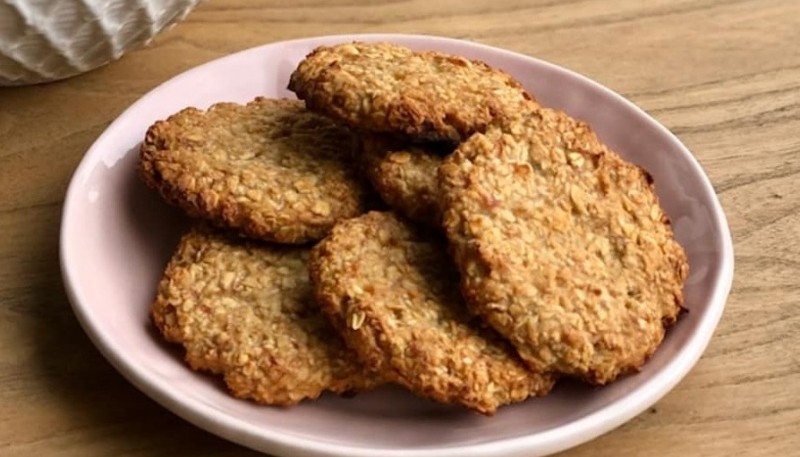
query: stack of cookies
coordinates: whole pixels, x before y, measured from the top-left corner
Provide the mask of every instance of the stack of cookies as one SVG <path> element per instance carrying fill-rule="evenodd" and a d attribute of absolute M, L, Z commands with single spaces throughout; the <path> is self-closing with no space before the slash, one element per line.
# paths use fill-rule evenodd
<path fill-rule="evenodd" d="M 434 401 L 460 405 L 491 416 L 500 406 L 547 394 L 560 376 L 571 376 L 600 386 L 641 368 L 680 314 L 688 262 L 656 197 L 651 176 L 604 146 L 587 124 L 541 105 L 512 77 L 481 62 L 434 52 L 419 52 L 389 43 L 350 43 L 316 49 L 299 64 L 288 84 L 300 100 L 257 99 L 245 105 L 220 103 L 203 112 L 191 107 L 151 126 L 142 145 L 139 170 L 143 181 L 198 222 L 182 239 L 160 282 L 151 315 L 166 340 L 184 345 L 189 366 L 222 375 L 234 396 L 272 405 L 290 405 L 328 391 L 339 393 L 365 391 L 388 381 Z"/>

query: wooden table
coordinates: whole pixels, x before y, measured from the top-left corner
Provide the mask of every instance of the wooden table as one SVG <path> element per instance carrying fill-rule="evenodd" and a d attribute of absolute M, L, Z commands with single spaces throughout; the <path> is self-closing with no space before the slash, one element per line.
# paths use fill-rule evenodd
<path fill-rule="evenodd" d="M 371 2 L 351 0 L 250 1 L 218 0 L 201 5 L 184 23 L 159 37 L 149 46 L 99 70 L 60 83 L 0 90 L 0 456 L 171 456 L 256 455 L 189 425 L 138 392 L 99 355 L 73 317 L 61 284 L 57 252 L 62 199 L 71 174 L 89 145 L 126 106 L 171 76 L 216 57 L 264 43 L 303 36 L 360 32 L 400 32 L 433 34 L 475 40 L 545 59 L 583 73 L 628 97 L 676 133 L 697 156 L 716 186 L 732 227 L 736 253 L 736 276 L 725 314 L 704 357 L 682 383 L 654 407 L 617 430 L 562 455 L 570 457 L 636 455 L 679 456 L 800 456 L 800 182 L 800 2 L 793 0 L 623 0 L 613 1 L 427 0 Z"/>

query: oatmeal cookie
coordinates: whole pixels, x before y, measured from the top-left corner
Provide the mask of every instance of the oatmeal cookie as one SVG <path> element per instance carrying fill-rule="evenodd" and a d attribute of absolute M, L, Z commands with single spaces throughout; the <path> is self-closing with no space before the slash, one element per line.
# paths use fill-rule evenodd
<path fill-rule="evenodd" d="M 219 103 L 204 112 L 194 108 L 188 108 L 150 127 L 140 150 L 139 174 L 149 186 L 159 191 L 167 201 L 185 210 L 190 216 L 205 219 L 219 226 L 235 229 L 252 238 L 294 244 L 317 240 L 323 237 L 337 220 L 355 216 L 365 211 L 368 190 L 353 169 L 352 157 L 353 139 L 349 131 L 324 117 L 307 111 L 299 101 L 258 98 L 246 105 Z"/>
<path fill-rule="evenodd" d="M 384 136 L 364 134 L 361 139 L 361 146 L 359 156 L 366 175 L 377 192 L 387 204 L 413 221 L 423 223 L 430 227 L 440 228 L 441 220 L 438 198 L 437 170 L 446 155 L 454 150 L 452 146 L 440 143 L 412 144 L 408 142 Z"/>
<path fill-rule="evenodd" d="M 371 212 L 366 215 L 337 224 L 330 235 L 313 249 L 309 265 L 311 278 L 318 301 L 348 344 L 368 367 L 417 394 L 444 403 L 460 404 L 488 415 L 493 414 L 497 407 L 547 393 L 555 382 L 551 376 L 530 371 L 507 343 L 468 315 L 458 291 L 457 275 L 447 256 L 444 241 L 418 230 L 391 213 Z"/>
<path fill-rule="evenodd" d="M 503 126 L 496 126 L 462 144 L 439 168 L 444 227 L 462 277 L 462 291 L 470 307 L 515 346 L 520 354 L 533 370 L 562 372 L 602 385 L 626 372 L 638 370 L 661 342 L 667 326 L 675 321 L 682 307 L 682 285 L 688 273 L 687 257 L 675 239 L 666 215 L 660 206 L 650 177 L 644 170 L 625 161 L 602 144 L 588 126 L 554 110 L 538 108 Z"/>
<path fill-rule="evenodd" d="M 423 52 L 386 42 L 372 43 L 355 42 L 329 46 L 318 47 L 303 60 L 291 76 L 289 88 L 305 101 L 309 109 L 326 114 L 353 127 L 374 132 L 405 134 L 420 139 L 462 141 L 474 132 L 484 130 L 490 122 L 531 102 L 533 97 L 511 76 L 482 62 L 431 51 Z"/>
<path fill-rule="evenodd" d="M 270 405 L 291 405 L 307 398 L 316 398 L 325 390 L 338 393 L 368 389 L 379 383 L 378 378 L 364 369 L 330 325 L 313 298 L 307 271 L 308 248 L 271 245 L 229 237 L 206 228 L 195 228 L 183 237 L 160 282 L 150 314 L 166 340 L 184 345 L 186 362 L 194 369 L 222 374 L 227 385 L 235 396 Z"/>

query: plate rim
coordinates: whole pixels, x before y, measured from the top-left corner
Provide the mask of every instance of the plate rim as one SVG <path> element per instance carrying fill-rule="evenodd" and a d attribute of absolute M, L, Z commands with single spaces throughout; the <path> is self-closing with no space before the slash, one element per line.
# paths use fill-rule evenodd
<path fill-rule="evenodd" d="M 511 455 L 546 455 L 565 450 L 589 441 L 622 425 L 654 404 L 674 388 L 688 373 L 703 354 L 713 335 L 725 307 L 732 285 L 734 266 L 733 242 L 727 218 L 706 172 L 688 148 L 671 132 L 657 120 L 625 97 L 589 78 L 562 66 L 520 53 L 472 41 L 431 35 L 390 33 L 324 35 L 277 41 L 256 46 L 219 57 L 189 69 L 161 83 L 140 97 L 113 120 L 87 150 L 70 179 L 62 208 L 59 238 L 59 260 L 64 288 L 72 309 L 85 333 L 108 362 L 132 384 L 162 406 L 198 427 L 228 440 L 259 451 L 284 455 L 300 453 L 310 456 L 339 456 L 368 457 L 378 453 L 387 457 L 441 457 L 455 454 L 467 457 Z M 435 48 L 437 44 L 467 45 L 482 51 L 522 60 L 562 72 L 567 76 L 604 93 L 631 109 L 668 138 L 700 176 L 702 190 L 709 200 L 713 223 L 719 236 L 716 241 L 722 260 L 708 302 L 709 309 L 683 348 L 666 364 L 660 373 L 634 391 L 608 406 L 566 424 L 535 434 L 496 440 L 483 443 L 410 450 L 367 447 L 320 441 L 261 428 L 235 416 L 223 415 L 208 405 L 181 397 L 151 376 L 147 370 L 128 360 L 83 305 L 82 295 L 68 263 L 70 255 L 67 242 L 72 229 L 69 223 L 70 210 L 78 199 L 79 189 L 88 177 L 90 167 L 99 160 L 103 151 L 98 147 L 111 132 L 141 104 L 169 84 L 203 71 L 219 62 L 269 47 L 282 46 L 318 45 L 323 43 L 352 40 L 417 42 Z"/>

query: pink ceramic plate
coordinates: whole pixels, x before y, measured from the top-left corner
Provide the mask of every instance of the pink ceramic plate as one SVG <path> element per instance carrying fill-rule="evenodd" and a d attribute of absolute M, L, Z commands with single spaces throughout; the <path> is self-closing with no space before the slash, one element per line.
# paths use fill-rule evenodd
<path fill-rule="evenodd" d="M 585 442 L 624 423 L 657 401 L 685 376 L 704 350 L 721 315 L 732 280 L 733 258 L 729 228 L 711 185 L 693 156 L 669 131 L 621 96 L 575 73 L 529 57 L 465 41 L 421 36 L 368 35 L 313 38 L 265 45 L 213 61 L 173 78 L 139 100 L 109 126 L 87 153 L 75 173 L 66 196 L 61 233 L 61 260 L 64 279 L 74 311 L 87 333 L 109 361 L 136 386 L 169 409 L 202 428 L 252 448 L 279 455 L 372 456 L 529 456 L 549 454 Z M 563 383 L 548 397 L 505 408 L 491 418 L 421 400 L 393 387 L 347 399 L 329 396 L 289 409 L 264 407 L 230 397 L 215 378 L 190 371 L 173 348 L 162 343 L 147 317 L 158 279 L 187 221 L 141 184 L 135 173 L 138 146 L 149 124 L 187 106 L 206 107 L 218 101 L 245 102 L 259 95 L 277 97 L 293 95 L 284 88 L 297 62 L 315 46 L 351 40 L 389 40 L 418 49 L 432 49 L 483 60 L 513 74 L 543 102 L 590 122 L 605 142 L 627 158 L 645 167 L 654 175 L 658 193 L 674 225 L 677 238 L 688 253 L 691 273 L 684 290 L 689 313 L 683 317 L 642 372 L 601 389 Z"/>

